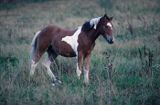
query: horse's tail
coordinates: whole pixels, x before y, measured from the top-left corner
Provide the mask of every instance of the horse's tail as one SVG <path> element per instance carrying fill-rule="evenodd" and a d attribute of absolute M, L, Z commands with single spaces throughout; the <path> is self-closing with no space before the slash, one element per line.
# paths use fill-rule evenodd
<path fill-rule="evenodd" d="M 38 33 L 37 31 L 32 41 L 31 46 L 32 46 L 31 53 L 31 60 L 33 60 L 35 53 L 37 45 L 37 38 L 40 32 L 39 30 Z"/>
<path fill-rule="evenodd" d="M 40 32 L 39 30 L 38 33 L 37 31 L 32 41 L 31 45 L 32 49 L 31 47 L 30 58 L 29 63 L 30 65 L 30 70 L 31 68 L 30 73 L 31 77 L 34 73 L 36 65 L 37 65 L 35 61 L 35 55 L 37 47 L 37 38 Z"/>

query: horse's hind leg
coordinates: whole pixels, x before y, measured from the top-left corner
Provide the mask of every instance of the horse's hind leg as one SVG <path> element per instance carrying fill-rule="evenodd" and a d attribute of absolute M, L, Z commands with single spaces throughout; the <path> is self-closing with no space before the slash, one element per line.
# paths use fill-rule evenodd
<path fill-rule="evenodd" d="M 52 79 L 54 80 L 52 81 L 56 81 L 56 77 L 55 76 L 52 72 L 50 68 L 51 62 L 49 59 L 46 59 L 43 63 L 43 64 L 47 69 L 47 73 L 51 78 Z"/>
<path fill-rule="evenodd" d="M 47 68 L 47 72 L 49 76 L 50 76 L 53 81 L 53 85 L 52 83 L 53 87 L 56 83 L 61 83 L 61 81 L 57 80 L 56 76 L 54 75 L 50 67 L 51 64 L 54 60 L 55 62 L 56 57 L 58 56 L 52 48 L 53 47 L 49 46 L 47 51 L 48 55 L 48 57 L 43 63 L 43 65 Z"/>
<path fill-rule="evenodd" d="M 36 69 L 37 63 L 33 60 L 32 59 L 31 64 L 30 76 L 34 76 L 33 75 L 35 71 L 35 67 Z"/>
<path fill-rule="evenodd" d="M 43 54 L 44 54 L 44 52 L 42 53 L 37 52 L 33 55 L 32 56 L 31 61 L 31 65 L 30 76 L 34 76 L 33 75 L 35 71 L 36 65 L 37 67 L 38 62 Z"/>

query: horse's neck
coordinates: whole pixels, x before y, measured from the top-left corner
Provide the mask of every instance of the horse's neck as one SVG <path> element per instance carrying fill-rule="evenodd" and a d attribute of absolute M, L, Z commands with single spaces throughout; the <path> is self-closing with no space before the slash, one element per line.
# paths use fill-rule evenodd
<path fill-rule="evenodd" d="M 93 29 L 92 30 L 91 29 L 89 33 L 88 31 L 88 36 L 90 40 L 94 43 L 97 38 L 99 37 L 99 32 L 98 34 L 97 30 Z"/>

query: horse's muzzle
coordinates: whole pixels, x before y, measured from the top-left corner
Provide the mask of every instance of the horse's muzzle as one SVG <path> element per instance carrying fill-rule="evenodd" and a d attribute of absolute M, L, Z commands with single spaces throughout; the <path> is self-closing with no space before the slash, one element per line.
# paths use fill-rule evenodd
<path fill-rule="evenodd" d="M 113 37 L 107 37 L 105 38 L 106 40 L 109 44 L 113 44 L 114 42 L 114 41 Z"/>
<path fill-rule="evenodd" d="M 110 44 L 113 44 L 114 43 L 113 39 L 112 40 L 108 40 L 106 41 Z"/>

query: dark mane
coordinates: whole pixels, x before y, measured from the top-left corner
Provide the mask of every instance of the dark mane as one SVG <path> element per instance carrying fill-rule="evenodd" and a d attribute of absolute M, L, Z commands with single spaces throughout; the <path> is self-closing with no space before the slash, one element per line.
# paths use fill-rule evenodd
<path fill-rule="evenodd" d="M 96 28 L 98 23 L 101 18 L 102 17 L 96 17 L 98 18 L 93 18 L 90 20 L 85 22 L 82 26 L 82 31 L 87 32 L 85 31 L 89 31 L 94 28 L 95 30 Z"/>
<path fill-rule="evenodd" d="M 95 25 L 91 25 L 90 22 L 91 21 L 86 21 L 82 26 L 82 31 L 86 32 L 87 31 L 91 30 L 94 26 Z"/>

